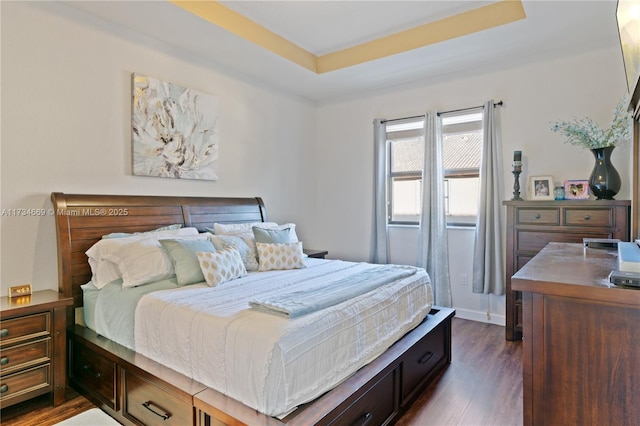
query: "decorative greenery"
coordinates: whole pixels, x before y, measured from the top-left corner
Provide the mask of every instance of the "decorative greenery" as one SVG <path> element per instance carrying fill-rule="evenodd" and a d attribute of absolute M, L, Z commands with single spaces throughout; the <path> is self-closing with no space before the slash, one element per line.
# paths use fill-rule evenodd
<path fill-rule="evenodd" d="M 603 148 L 617 145 L 630 139 L 631 135 L 631 113 L 627 111 L 627 106 L 629 101 L 628 96 L 624 96 L 616 106 L 614 110 L 609 129 L 604 130 L 588 117 L 581 119 L 574 118 L 570 121 L 560 121 L 555 123 L 551 128 L 552 131 L 568 136 L 567 143 L 589 149 Z"/>

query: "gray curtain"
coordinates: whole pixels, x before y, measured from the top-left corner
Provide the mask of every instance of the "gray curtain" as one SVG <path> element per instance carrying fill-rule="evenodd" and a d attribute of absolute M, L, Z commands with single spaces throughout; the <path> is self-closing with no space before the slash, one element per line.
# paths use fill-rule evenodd
<path fill-rule="evenodd" d="M 387 219 L 386 180 L 387 173 L 386 166 L 386 123 L 380 119 L 374 119 L 374 124 L 375 162 L 374 166 L 375 176 L 373 219 L 372 243 L 371 263 L 377 263 L 384 264 L 388 263 L 389 244 L 388 240 Z"/>
<path fill-rule="evenodd" d="M 501 199 L 503 192 L 501 186 L 501 175 L 500 135 L 497 113 L 493 100 L 485 103 L 483 114 L 483 142 L 480 169 L 480 187 L 478 217 L 476 227 L 473 268 L 473 293 L 479 293 L 503 295 L 505 290 L 504 281 L 502 240 L 501 231 Z"/>
<path fill-rule="evenodd" d="M 417 265 L 426 269 L 431 279 L 435 304 L 446 307 L 452 307 L 451 291 L 449 276 L 448 249 L 448 240 L 444 198 L 444 182 L 443 149 L 441 121 L 436 112 L 426 113 L 425 126 L 424 162 L 422 180 L 422 209 L 419 230 L 418 260 Z"/>

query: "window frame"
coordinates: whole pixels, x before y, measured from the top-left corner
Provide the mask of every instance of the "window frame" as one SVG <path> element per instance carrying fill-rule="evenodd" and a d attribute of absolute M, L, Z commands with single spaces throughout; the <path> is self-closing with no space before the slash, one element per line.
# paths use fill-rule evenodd
<path fill-rule="evenodd" d="M 412 137 L 421 137 L 423 145 L 425 142 L 423 133 L 416 134 L 411 130 L 400 130 L 389 132 L 387 127 L 386 136 L 386 163 L 387 171 L 386 175 L 387 199 L 387 226 L 401 225 L 410 226 L 415 226 L 419 225 L 419 217 L 417 221 L 397 220 L 393 220 L 393 195 L 393 184 L 396 179 L 401 180 L 417 180 L 422 187 L 422 169 L 418 172 L 393 172 L 392 143 L 395 140 L 401 139 L 403 135 L 406 140 Z M 473 116 L 482 113 L 483 107 L 466 110 L 463 112 L 458 111 L 439 115 L 441 120 L 449 117 L 453 118 L 454 123 L 442 126 L 444 137 L 446 127 L 455 128 L 456 124 L 459 128 L 470 130 L 477 130 L 482 131 L 483 125 L 481 116 L 474 120 L 467 121 L 462 123 L 455 123 L 455 117 Z M 476 169 L 445 169 L 443 178 L 446 186 L 451 179 L 480 177 L 479 167 Z M 463 222 L 449 219 L 457 217 L 447 214 L 447 226 L 456 227 L 475 227 L 476 223 Z M 421 121 L 423 129 L 425 117 L 421 117 L 420 121 L 415 119 L 419 117 L 414 117 L 410 118 L 394 120 L 394 124 L 400 127 Z M 449 195 L 447 190 L 445 190 L 445 203 L 449 204 Z M 394 138 L 389 138 L 389 133 L 395 133 L 398 135 Z M 479 123 L 479 130 L 477 127 Z"/>

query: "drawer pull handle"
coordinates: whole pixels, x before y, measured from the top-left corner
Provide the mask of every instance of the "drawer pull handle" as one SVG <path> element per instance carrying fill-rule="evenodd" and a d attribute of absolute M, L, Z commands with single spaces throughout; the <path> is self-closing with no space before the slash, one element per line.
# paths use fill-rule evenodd
<path fill-rule="evenodd" d="M 431 359 L 434 354 L 433 352 L 428 352 L 417 362 L 421 365 L 423 365 L 426 363 Z"/>
<path fill-rule="evenodd" d="M 370 412 L 366 412 L 366 413 L 359 417 L 352 425 L 353 426 L 363 426 L 367 424 L 373 417 L 371 413 Z"/>
<path fill-rule="evenodd" d="M 7 329 L 3 329 L 1 330 L 0 331 L 0 337 L 5 337 L 9 335 L 9 330 Z"/>
<path fill-rule="evenodd" d="M 1 358 L 0 359 L 0 365 L 7 365 L 9 362 L 9 358 L 7 357 L 3 357 Z"/>
<path fill-rule="evenodd" d="M 4 384 L 0 386 L 0 393 L 4 393 L 8 391 L 9 389 L 8 385 Z"/>
<path fill-rule="evenodd" d="M 148 401 L 143 403 L 142 402 L 142 406 L 153 413 L 154 414 L 160 417 L 165 421 L 171 417 L 171 414 L 154 404 L 150 401 Z M 152 405 L 158 408 L 162 411 L 165 411 L 164 413 L 159 412 L 150 407 L 152 406 Z"/>
<path fill-rule="evenodd" d="M 589 215 L 585 215 L 584 218 L 586 220 L 590 220 L 591 218 L 591 216 Z"/>
<path fill-rule="evenodd" d="M 92 371 L 87 364 L 82 367 L 85 372 L 86 372 L 90 375 L 91 375 L 96 379 L 102 378 L 101 377 L 101 373 Z"/>
<path fill-rule="evenodd" d="M 535 214 L 535 219 L 540 219 L 541 215 L 540 217 L 540 214 Z"/>

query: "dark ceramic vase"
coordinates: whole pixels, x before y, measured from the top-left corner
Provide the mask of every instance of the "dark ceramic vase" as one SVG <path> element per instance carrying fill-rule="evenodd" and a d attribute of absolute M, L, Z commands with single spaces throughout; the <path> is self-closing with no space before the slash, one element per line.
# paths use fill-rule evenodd
<path fill-rule="evenodd" d="M 612 164 L 610 158 L 612 152 L 616 146 L 610 146 L 610 147 L 591 149 L 595 159 L 595 164 L 589 180 L 589 184 L 591 191 L 598 199 L 613 200 L 615 195 L 618 193 L 621 187 L 621 181 L 620 176 Z"/>

